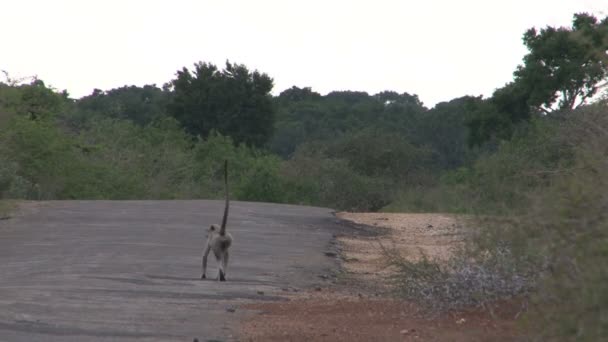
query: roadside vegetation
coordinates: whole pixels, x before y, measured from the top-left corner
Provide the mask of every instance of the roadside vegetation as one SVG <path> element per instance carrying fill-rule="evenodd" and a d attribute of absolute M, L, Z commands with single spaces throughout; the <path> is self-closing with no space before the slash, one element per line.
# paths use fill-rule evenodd
<path fill-rule="evenodd" d="M 11 200 L 0 199 L 0 220 L 6 219 L 10 218 L 12 211 L 16 208 L 16 204 L 17 205 L 15 201 Z"/>
<path fill-rule="evenodd" d="M 127 86 L 109 90 L 94 89 L 90 95 L 75 100 L 65 91 L 57 91 L 36 78 L 14 79 L 6 72 L 0 90 L 0 218 L 13 206 L 7 199 L 49 200 L 56 199 L 175 199 L 220 198 L 222 193 L 221 164 L 224 158 L 230 160 L 232 193 L 234 199 L 322 206 L 354 211 L 435 212 L 466 214 L 473 229 L 469 241 L 448 264 L 428 259 L 413 263 L 393 254 L 391 261 L 400 271 L 394 279 L 400 294 L 441 310 L 484 305 L 515 297 L 527 304 L 521 317 L 530 324 L 533 337 L 544 339 L 596 341 L 608 337 L 608 108 L 601 92 L 608 79 L 608 20 L 577 13 L 570 28 L 529 29 L 522 37 L 528 51 L 511 82 L 497 89 L 490 98 L 465 96 L 426 108 L 415 94 L 386 91 L 371 95 L 363 92 L 337 91 L 322 95 L 309 88 L 292 87 L 273 97 L 271 76 L 243 65 L 227 63 L 223 69 L 203 62 L 178 71 L 165 85 Z"/>

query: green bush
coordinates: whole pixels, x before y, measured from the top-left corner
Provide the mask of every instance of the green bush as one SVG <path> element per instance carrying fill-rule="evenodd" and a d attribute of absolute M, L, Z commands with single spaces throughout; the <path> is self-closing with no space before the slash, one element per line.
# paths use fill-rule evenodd
<path fill-rule="evenodd" d="M 541 290 L 534 297 L 533 321 L 538 320 L 547 327 L 541 338 L 583 341 L 597 341 L 605 339 L 608 335 L 608 251 L 608 113 L 605 104 L 598 104 L 573 113 L 562 123 L 560 135 L 566 139 L 574 151 L 575 159 L 572 165 L 553 170 L 551 187 L 534 197 L 534 204 L 529 211 L 514 228 L 515 237 L 526 232 L 532 242 L 524 245 L 531 254 L 539 248 L 542 252 L 536 263 L 545 270 L 540 280 Z M 524 244 L 519 240 L 515 239 L 512 244 Z"/>
<path fill-rule="evenodd" d="M 478 194 L 466 185 L 458 184 L 438 184 L 434 186 L 420 187 L 414 187 L 401 190 L 390 204 L 382 208 L 382 212 L 428 212 L 457 213 L 461 214 L 468 213 L 472 213 L 478 210 L 476 206 L 479 202 Z"/>
<path fill-rule="evenodd" d="M 330 207 L 341 210 L 360 211 L 375 211 L 388 204 L 391 200 L 394 192 L 389 181 L 362 175 L 353 170 L 347 161 L 342 159 L 328 158 L 318 154 L 309 154 L 304 153 L 298 154 L 286 163 L 283 175 L 286 179 L 287 200 L 293 203 L 309 204 Z M 308 199 L 303 201 L 297 198 Z"/>
<path fill-rule="evenodd" d="M 552 118 L 539 119 L 522 125 L 512 139 L 501 143 L 495 152 L 482 155 L 471 165 L 443 172 L 436 183 L 426 186 L 405 188 L 391 205 L 384 209 L 387 211 L 434 211 L 460 213 L 497 214 L 507 215 L 526 210 L 530 204 L 530 195 L 551 185 L 553 170 L 571 165 L 574 159 L 572 146 L 559 130 L 565 119 L 563 115 Z"/>
<path fill-rule="evenodd" d="M 236 196 L 239 200 L 273 202 L 278 203 L 285 202 L 286 197 L 284 193 L 286 189 L 280 176 L 280 161 L 277 157 L 265 156 L 262 156 L 252 159 L 245 176 L 238 185 Z"/>
<path fill-rule="evenodd" d="M 512 141 L 501 145 L 496 153 L 480 158 L 473 166 L 444 175 L 436 193 L 420 193 L 416 203 L 416 191 L 406 194 L 389 207 L 429 208 L 434 210 L 459 209 L 454 203 L 468 199 L 472 204 L 463 210 L 484 214 L 475 216 L 467 225 L 474 228 L 463 251 L 447 263 L 424 259 L 419 262 L 409 262 L 390 252 L 391 261 L 398 271 L 394 280 L 401 294 L 410 299 L 421 300 L 435 309 L 444 310 L 476 305 L 487 306 L 497 300 L 516 297 L 528 302 L 530 310 L 523 316 L 529 325 L 530 338 L 539 340 L 594 341 L 604 340 L 608 333 L 608 231 L 608 111 L 603 103 L 568 113 L 557 114 L 543 122 L 537 122 L 518 133 Z"/>
<path fill-rule="evenodd" d="M 29 198 L 36 197 L 32 193 L 35 189 L 32 183 L 18 175 L 18 167 L 17 163 L 9 161 L 0 156 L 0 198 Z"/>
<path fill-rule="evenodd" d="M 108 186 L 102 193 L 103 197 L 113 199 L 134 199 L 138 198 L 159 199 L 186 198 L 195 197 L 198 193 L 193 181 L 191 142 L 172 119 L 165 119 L 143 127 L 126 120 L 104 119 L 92 122 L 90 128 L 81 132 L 79 136 L 79 143 L 86 161 L 96 170 L 104 171 L 96 174 L 99 187 Z"/>
<path fill-rule="evenodd" d="M 527 204 L 526 209 L 519 208 L 509 215 L 500 217 L 488 217 L 478 220 L 480 228 L 472 246 L 477 255 L 495 255 L 500 248 L 510 250 L 513 264 L 512 273 L 522 275 L 533 274 L 537 289 L 531 296 L 532 308 L 527 318 L 534 332 L 540 340 L 603 341 L 608 335 L 607 311 L 608 305 L 608 212 L 608 113 L 603 103 L 565 114 L 557 123 L 555 134 L 551 139 L 563 146 L 562 160 L 551 164 L 538 164 L 538 160 L 528 163 L 536 166 L 536 170 L 529 165 L 525 170 L 538 179 L 526 181 L 537 187 L 526 190 Z M 533 328 L 543 326 L 542 330 Z"/>
<path fill-rule="evenodd" d="M 36 195 L 32 194 L 28 191 L 21 191 L 21 195 L 25 192 L 30 193 L 28 197 L 36 199 L 45 199 L 60 198 L 65 194 L 66 184 L 75 182 L 74 177 L 81 176 L 80 167 L 74 145 L 74 141 L 64 134 L 50 122 L 45 120 L 33 120 L 23 117 L 14 117 L 4 131 L 0 133 L 0 155 L 11 164 L 17 165 L 15 174 L 28 181 L 20 183 L 32 183 L 38 190 Z"/>

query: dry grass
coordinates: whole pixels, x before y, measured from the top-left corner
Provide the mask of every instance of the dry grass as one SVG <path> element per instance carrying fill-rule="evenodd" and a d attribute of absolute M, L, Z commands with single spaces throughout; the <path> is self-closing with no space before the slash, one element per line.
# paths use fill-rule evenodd
<path fill-rule="evenodd" d="M 15 210 L 17 206 L 17 202 L 13 200 L 0 199 L 0 219 L 5 219 L 9 218 L 11 213 Z"/>
<path fill-rule="evenodd" d="M 512 273 L 514 257 L 506 249 L 501 253 L 494 253 L 489 257 L 480 257 L 472 258 L 465 253 L 467 233 L 472 230 L 463 228 L 475 222 L 467 217 L 441 214 L 398 214 L 376 213 L 338 213 L 338 217 L 360 224 L 387 228 L 387 233 L 378 237 L 366 238 L 340 237 L 343 248 L 344 268 L 357 277 L 369 280 L 376 280 L 380 277 L 386 280 L 378 283 L 387 285 L 382 288 L 396 293 L 405 299 L 412 300 L 427 307 L 433 313 L 476 307 L 491 307 L 492 303 L 499 300 L 513 298 L 527 294 L 532 285 L 529 278 Z"/>
<path fill-rule="evenodd" d="M 464 239 L 464 231 L 457 216 L 440 214 L 404 214 L 382 213 L 358 213 L 340 212 L 335 215 L 342 219 L 370 226 L 387 228 L 387 234 L 374 237 L 353 237 L 345 236 L 339 238 L 343 250 L 344 267 L 347 271 L 365 278 L 377 275 L 388 276 L 394 273 L 395 269 L 390 267 L 390 262 L 385 253 L 386 249 L 397 251 L 401 257 L 413 262 L 420 260 L 424 256 L 436 260 L 448 260 L 455 249 L 461 247 Z"/>

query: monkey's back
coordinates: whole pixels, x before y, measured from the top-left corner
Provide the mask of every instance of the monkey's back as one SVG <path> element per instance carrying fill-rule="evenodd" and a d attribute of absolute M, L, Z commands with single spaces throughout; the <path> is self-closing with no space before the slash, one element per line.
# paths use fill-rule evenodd
<path fill-rule="evenodd" d="M 210 243 L 212 248 L 215 252 L 222 252 L 227 250 L 231 247 L 233 240 L 232 236 L 228 233 L 224 234 L 226 235 L 215 235 Z"/>

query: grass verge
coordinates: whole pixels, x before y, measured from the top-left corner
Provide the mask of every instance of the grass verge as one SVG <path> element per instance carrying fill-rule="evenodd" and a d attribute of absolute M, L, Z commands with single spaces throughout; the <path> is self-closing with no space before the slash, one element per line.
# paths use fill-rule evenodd
<path fill-rule="evenodd" d="M 6 219 L 10 218 L 10 214 L 14 211 L 17 205 L 17 202 L 13 200 L 0 199 L 0 219 Z"/>

